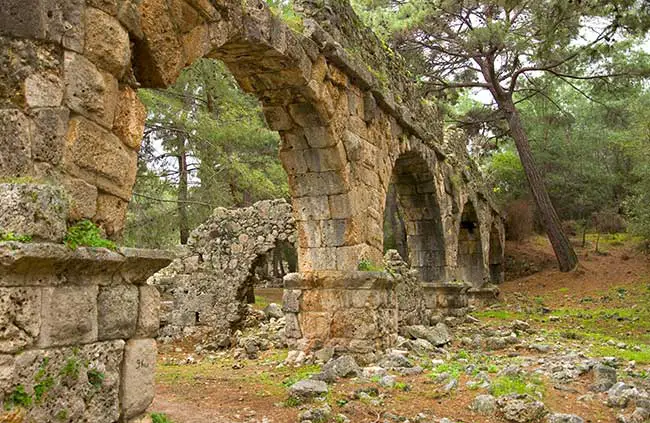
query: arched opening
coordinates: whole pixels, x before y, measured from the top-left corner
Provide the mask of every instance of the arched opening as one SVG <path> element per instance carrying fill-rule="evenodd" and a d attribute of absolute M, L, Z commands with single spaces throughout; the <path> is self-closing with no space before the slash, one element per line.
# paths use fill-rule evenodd
<path fill-rule="evenodd" d="M 471 201 L 467 201 L 464 206 L 461 217 L 458 240 L 457 263 L 459 279 L 468 282 L 477 287 L 481 285 L 484 277 L 483 266 L 483 255 L 480 231 L 477 215 L 474 206 Z"/>
<path fill-rule="evenodd" d="M 412 269 L 417 270 L 420 277 L 423 281 L 430 282 L 439 281 L 444 278 L 445 268 L 445 248 L 440 209 L 436 193 L 435 180 L 426 163 L 417 153 L 412 152 L 404 154 L 398 158 L 395 164 L 387 196 L 384 217 L 384 249 L 395 248 L 410 265 Z"/>
<path fill-rule="evenodd" d="M 490 234 L 489 258 L 490 282 L 497 284 L 503 282 L 504 278 L 504 273 L 503 260 L 504 254 L 503 245 L 501 240 L 501 236 L 495 223 L 493 223 Z"/>

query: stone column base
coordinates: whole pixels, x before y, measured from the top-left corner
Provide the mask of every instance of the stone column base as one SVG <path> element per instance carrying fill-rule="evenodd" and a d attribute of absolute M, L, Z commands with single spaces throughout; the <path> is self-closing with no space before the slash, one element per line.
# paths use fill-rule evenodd
<path fill-rule="evenodd" d="M 500 293 L 498 287 L 495 285 L 487 285 L 481 288 L 473 288 L 469 289 L 467 293 L 469 300 L 469 304 L 475 306 L 480 307 L 490 305 L 495 303 L 499 301 L 499 295 Z"/>
<path fill-rule="evenodd" d="M 423 283 L 422 286 L 424 294 L 426 307 L 430 314 L 440 314 L 444 316 L 462 317 L 468 312 L 468 298 L 467 291 L 470 289 L 471 285 L 463 283 L 451 282 L 444 282 L 442 283 Z"/>
<path fill-rule="evenodd" d="M 156 356 L 156 343 L 154 339 L 158 330 L 159 294 L 155 287 L 146 284 L 147 277 L 171 262 L 171 256 L 165 252 L 153 250 L 123 249 L 112 251 L 102 248 L 79 248 L 73 251 L 61 244 L 0 242 L 0 319 L 5 329 L 0 334 L 0 421 L 6 421 L 12 413 L 22 413 L 25 421 L 43 422 L 64 421 L 106 423 L 125 422 L 143 414 L 153 399 Z"/>
<path fill-rule="evenodd" d="M 386 272 L 345 271 L 315 271 L 285 275 L 284 282 L 283 308 L 286 318 L 286 335 L 290 349 L 308 352 L 327 347 L 333 347 L 336 355 L 349 354 L 353 356 L 362 364 L 372 362 L 376 355 L 394 346 L 397 338 L 398 318 L 397 297 L 395 291 L 395 280 Z"/>

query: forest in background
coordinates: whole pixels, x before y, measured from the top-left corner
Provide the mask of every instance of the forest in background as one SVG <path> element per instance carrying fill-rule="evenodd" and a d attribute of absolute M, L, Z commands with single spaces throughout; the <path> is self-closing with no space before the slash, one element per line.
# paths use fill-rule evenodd
<path fill-rule="evenodd" d="M 628 231 L 644 240 L 650 239 L 650 91 L 647 80 L 650 63 L 645 47 L 646 22 L 621 14 L 621 23 L 611 38 L 583 51 L 570 66 L 571 76 L 595 75 L 600 77 L 561 77 L 549 72 L 533 72 L 521 79 L 512 94 L 538 170 L 565 231 L 575 235 L 581 231 L 616 232 Z M 137 181 L 129 208 L 124 244 L 144 247 L 163 248 L 186 242 L 188 233 L 210 215 L 214 207 L 243 207 L 262 199 L 288 197 L 287 179 L 278 158 L 279 134 L 268 129 L 256 99 L 242 92 L 222 63 L 204 58 L 187 67 L 173 86 L 165 90 L 139 90 L 148 111 L 143 147 L 140 155 Z M 429 53 L 437 44 L 420 46 L 429 34 L 441 32 L 440 19 L 453 19 L 435 11 L 433 5 L 445 5 L 445 1 L 424 3 L 358 2 L 354 5 L 360 15 L 384 41 L 404 56 L 424 97 L 440 103 L 447 125 L 466 131 L 469 151 L 485 173 L 497 200 L 508 214 L 508 236 L 515 240 L 544 229 L 506 118 L 497 101 L 487 101 L 479 93 L 485 80 L 462 63 L 454 69 L 442 69 Z M 479 37 L 480 46 L 497 44 L 507 52 L 527 50 L 494 25 L 482 32 L 467 37 Z M 572 51 L 581 26 L 574 22 L 575 27 L 547 41 L 559 46 L 552 52 L 533 52 L 545 60 Z M 289 2 L 271 3 L 273 10 L 295 21 Z M 573 19 L 583 19 L 594 11 L 587 8 L 570 10 Z M 508 8 L 507 1 L 469 2 Z M 387 245 L 394 243 L 390 225 L 386 225 Z M 545 21 L 535 25 L 551 25 Z"/>

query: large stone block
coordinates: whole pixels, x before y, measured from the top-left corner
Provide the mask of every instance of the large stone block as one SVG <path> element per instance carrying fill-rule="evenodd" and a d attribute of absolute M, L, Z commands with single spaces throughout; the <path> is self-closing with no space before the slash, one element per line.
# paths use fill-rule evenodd
<path fill-rule="evenodd" d="M 33 160 L 45 162 L 55 166 L 62 162 L 65 142 L 65 137 L 69 115 L 69 109 L 62 107 L 55 108 L 40 108 L 31 111 L 32 118 L 31 121 L 31 155 Z"/>
<path fill-rule="evenodd" d="M 34 241 L 43 241 L 60 242 L 65 235 L 68 205 L 63 192 L 60 188 L 52 185 L 29 183 L 6 183 L 0 185 L 0 232 L 31 236 Z"/>
<path fill-rule="evenodd" d="M 82 17 L 84 5 L 84 0 L 5 0 L 0 11 L 0 33 L 16 37 L 42 39 L 59 43 L 68 49 L 79 52 L 83 51 L 83 39 L 84 23 Z"/>
<path fill-rule="evenodd" d="M 66 143 L 65 164 L 69 173 L 81 178 L 107 192 L 126 200 L 130 199 L 130 192 L 135 179 L 137 159 L 137 154 L 125 146 L 116 136 L 90 121 L 82 117 L 74 117 L 69 123 Z"/>
<path fill-rule="evenodd" d="M 143 39 L 141 43 L 136 44 L 134 54 L 134 66 L 137 79 L 146 86 L 167 86 L 173 82 L 184 65 L 183 49 L 178 37 L 168 6 L 168 2 L 164 0 L 142 0 L 137 9 L 139 16 L 139 25 L 143 35 Z"/>
<path fill-rule="evenodd" d="M 119 420 L 119 392 L 120 368 L 123 356 L 124 342 L 120 340 L 87 345 L 27 351 L 16 356 L 11 361 L 0 358 L 0 380 L 4 377 L 6 381 L 0 381 L 0 398 L 5 397 L 17 386 L 21 385 L 25 391 L 33 400 L 31 406 L 26 409 L 23 422 L 80 422 L 113 423 Z"/>
<path fill-rule="evenodd" d="M 64 182 L 64 186 L 67 192 L 70 201 L 69 206 L 69 218 L 71 221 L 75 221 L 83 219 L 89 219 L 94 217 L 96 213 L 98 192 L 96 187 L 80 179 L 68 178 Z"/>
<path fill-rule="evenodd" d="M 122 410 L 122 417 L 129 419 L 138 416 L 145 411 L 152 401 L 154 396 L 154 379 L 156 359 L 156 342 L 152 339 L 133 339 L 128 341 L 126 345 L 122 370 L 122 378 L 120 392 L 120 402 Z"/>
<path fill-rule="evenodd" d="M 108 236 L 114 237 L 119 237 L 124 228 L 126 220 L 126 213 L 128 205 L 128 202 L 121 198 L 112 195 L 104 194 L 99 194 L 97 198 L 97 209 L 95 217 L 95 221 L 103 228 Z"/>
<path fill-rule="evenodd" d="M 87 8 L 85 12 L 85 40 L 84 55 L 99 67 L 104 70 L 108 71 L 119 79 L 124 73 L 129 65 L 130 57 L 130 43 L 127 31 L 122 27 L 117 19 L 100 10 L 92 8 Z"/>
<path fill-rule="evenodd" d="M 136 332 L 136 336 L 143 337 L 154 337 L 157 335 L 160 323 L 160 294 L 158 290 L 155 286 L 147 285 L 139 286 L 139 307 L 137 328 Z"/>
<path fill-rule="evenodd" d="M 121 338 L 126 339 L 132 337 L 135 333 L 138 320 L 139 302 L 139 294 L 137 286 L 125 285 L 117 285 L 101 287 L 97 298 L 98 326 L 98 336 L 99 340 L 108 340 Z"/>
<path fill-rule="evenodd" d="M 57 73 L 51 72 L 32 73 L 25 79 L 24 88 L 25 102 L 27 106 L 31 108 L 44 107 L 57 107 L 61 105 L 63 99 L 64 89 L 63 81 Z"/>
<path fill-rule="evenodd" d="M 41 291 L 37 288 L 0 288 L 0 353 L 11 353 L 32 345 L 37 338 L 40 330 L 41 320 Z"/>
<path fill-rule="evenodd" d="M 39 346 L 44 347 L 90 343 L 97 339 L 97 298 L 98 290 L 97 286 L 68 286 L 53 288 L 43 288 L 42 326 L 39 341 Z"/>
<path fill-rule="evenodd" d="M 118 90 L 118 80 L 110 74 L 99 70 L 93 63 L 83 56 L 70 52 L 65 52 L 64 60 L 65 103 L 72 110 L 96 122 L 109 129 L 113 126 Z"/>
<path fill-rule="evenodd" d="M 47 94 L 34 91 L 36 83 L 33 78 L 43 77 L 47 78 L 52 77 L 61 79 L 62 75 L 63 54 L 60 46 L 40 42 L 36 40 L 15 39 L 0 36 L 0 67 L 3 71 L 0 81 L 0 107 L 23 108 L 27 102 L 25 97 L 28 92 L 30 101 L 51 101 L 51 96 L 54 92 L 49 90 Z"/>
<path fill-rule="evenodd" d="M 142 142 L 145 122 L 146 118 L 146 110 L 144 105 L 139 99 L 136 92 L 131 87 L 125 86 L 120 89 L 117 108 L 114 122 L 113 133 L 119 137 L 125 145 L 134 150 L 139 150 Z"/>
<path fill-rule="evenodd" d="M 23 113 L 17 110 L 0 110 L 0 177 L 7 177 L 27 175 L 32 172 L 31 151 L 30 121 Z"/>

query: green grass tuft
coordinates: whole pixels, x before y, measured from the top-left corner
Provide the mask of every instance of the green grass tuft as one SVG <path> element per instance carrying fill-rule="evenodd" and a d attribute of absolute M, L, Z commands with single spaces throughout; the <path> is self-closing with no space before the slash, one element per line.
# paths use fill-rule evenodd
<path fill-rule="evenodd" d="M 92 222 L 88 220 L 82 220 L 69 228 L 64 241 L 65 245 L 74 250 L 81 246 L 92 247 L 101 247 L 113 250 L 117 249 L 115 243 L 104 238 L 99 228 Z"/>

